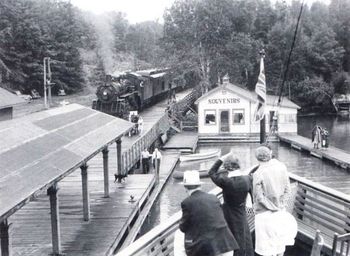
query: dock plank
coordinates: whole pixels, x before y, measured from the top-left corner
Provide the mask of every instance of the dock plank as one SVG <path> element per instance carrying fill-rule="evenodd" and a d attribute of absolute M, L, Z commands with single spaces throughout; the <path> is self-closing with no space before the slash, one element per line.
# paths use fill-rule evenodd
<path fill-rule="evenodd" d="M 164 150 L 169 150 L 174 149 L 183 152 L 189 152 L 193 153 L 196 149 L 198 141 L 198 134 L 193 132 L 183 132 L 181 133 L 175 134 L 163 147 Z"/>
<path fill-rule="evenodd" d="M 310 154 L 316 157 L 326 159 L 341 167 L 345 169 L 350 169 L 350 153 L 334 147 L 330 146 L 325 149 L 319 148 L 321 149 L 314 149 L 311 140 L 305 137 L 298 135 L 286 135 L 282 134 L 278 135 L 280 141 L 290 144 L 294 149 L 297 149 L 310 152 Z"/>

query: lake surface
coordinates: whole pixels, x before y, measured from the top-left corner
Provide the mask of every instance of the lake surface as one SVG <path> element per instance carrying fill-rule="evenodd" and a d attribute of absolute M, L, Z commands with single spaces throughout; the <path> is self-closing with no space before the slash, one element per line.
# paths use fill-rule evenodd
<path fill-rule="evenodd" d="M 350 194 L 350 176 L 348 172 L 327 162 L 324 162 L 319 159 L 299 151 L 293 150 L 289 147 L 275 143 L 271 144 L 275 157 L 285 163 L 289 171 L 296 174 L 307 178 L 327 185 L 329 180 L 327 177 L 334 179 L 341 179 L 345 184 L 343 192 Z M 314 120 L 321 126 L 327 129 L 330 133 L 330 145 L 340 148 L 350 153 L 350 121 L 349 116 L 342 117 L 330 116 L 323 117 L 318 116 L 314 117 L 298 117 L 298 134 L 310 138 L 311 144 L 311 132 Z M 146 232 L 153 227 L 166 220 L 176 212 L 181 209 L 180 204 L 183 199 L 187 197 L 183 185 L 179 184 L 180 180 L 170 178 L 168 183 L 154 205 L 146 222 L 141 231 Z M 246 169 L 257 163 L 254 152 L 259 143 L 229 143 L 225 144 L 209 144 L 199 145 L 198 151 L 202 152 L 211 150 L 220 149 L 223 155 L 231 150 L 233 150 L 240 160 L 242 169 Z M 179 170 L 181 171 L 193 169 L 208 169 L 215 159 L 205 162 L 201 161 L 197 162 L 181 163 L 176 167 L 175 171 Z M 206 192 L 215 187 L 209 178 L 203 178 L 204 183 L 202 187 Z"/>

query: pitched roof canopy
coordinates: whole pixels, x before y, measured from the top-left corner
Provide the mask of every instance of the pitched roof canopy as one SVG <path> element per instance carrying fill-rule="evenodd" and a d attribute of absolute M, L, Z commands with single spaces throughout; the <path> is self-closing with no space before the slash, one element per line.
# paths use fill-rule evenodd
<path fill-rule="evenodd" d="M 18 96 L 10 92 L 5 89 L 0 87 L 0 109 L 8 107 L 11 107 L 15 105 L 21 104 L 25 104 L 26 102 L 25 100 Z"/>
<path fill-rule="evenodd" d="M 0 122 L 0 129 L 0 175 L 0 221 L 10 215 L 26 203 L 30 198 L 41 190 L 47 188 L 56 182 L 62 179 L 122 136 L 132 128 L 133 124 L 124 120 L 76 104 L 72 104 L 57 108 L 35 113 L 21 118 Z"/>

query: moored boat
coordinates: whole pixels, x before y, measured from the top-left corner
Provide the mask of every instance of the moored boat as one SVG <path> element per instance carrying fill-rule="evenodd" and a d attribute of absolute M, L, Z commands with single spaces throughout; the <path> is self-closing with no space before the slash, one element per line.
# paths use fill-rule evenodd
<path fill-rule="evenodd" d="M 210 151 L 204 152 L 180 156 L 180 161 L 183 162 L 188 161 L 192 161 L 208 159 L 215 157 L 219 157 L 221 154 L 221 150 L 219 149 L 220 150 Z"/>

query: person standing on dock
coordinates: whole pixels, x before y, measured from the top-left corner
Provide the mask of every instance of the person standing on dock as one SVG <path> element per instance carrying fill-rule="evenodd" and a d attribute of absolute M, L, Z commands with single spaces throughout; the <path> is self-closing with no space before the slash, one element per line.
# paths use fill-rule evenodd
<path fill-rule="evenodd" d="M 229 229 L 224 216 L 219 199 L 214 195 L 202 191 L 199 172 L 195 170 L 184 172 L 183 184 L 189 196 L 181 202 L 182 216 L 179 227 L 181 231 L 185 234 L 185 248 L 187 256 L 233 256 L 233 251 L 239 248 L 236 240 Z"/>
<path fill-rule="evenodd" d="M 212 180 L 218 187 L 222 188 L 224 201 L 223 206 L 223 210 L 225 218 L 231 231 L 238 243 L 240 248 L 235 252 L 235 256 L 254 256 L 254 250 L 250 230 L 248 224 L 246 212 L 246 203 L 248 195 L 252 193 L 252 177 L 240 171 L 240 166 L 239 159 L 234 156 L 233 152 L 230 152 L 217 160 L 209 170 L 209 175 Z M 225 171 L 218 171 L 222 164 L 224 167 Z"/>
<path fill-rule="evenodd" d="M 141 152 L 141 156 L 142 168 L 143 174 L 147 174 L 149 171 L 149 167 L 150 163 L 149 165 L 151 155 L 150 154 L 147 148 L 146 148 Z"/>
<path fill-rule="evenodd" d="M 313 145 L 313 147 L 316 149 L 318 149 L 322 138 L 321 139 L 321 134 L 322 128 L 316 124 L 315 120 L 314 123 L 313 121 L 314 126 L 312 130 L 312 140 L 311 138 Z"/>
<path fill-rule="evenodd" d="M 255 252 L 264 256 L 279 256 L 283 255 L 287 245 L 293 245 L 295 237 L 297 233 L 297 225 L 296 221 L 292 215 L 286 211 L 287 201 L 291 190 L 286 166 L 277 159 L 272 159 L 272 152 L 267 146 L 261 146 L 256 149 L 255 155 L 259 163 L 258 169 L 253 173 L 253 193 L 255 216 Z"/>
<path fill-rule="evenodd" d="M 153 166 L 157 174 L 158 173 L 159 175 L 159 170 L 162 157 L 162 155 L 160 151 L 159 152 L 158 148 L 155 148 L 153 153 L 152 156 L 152 160 Z"/>

